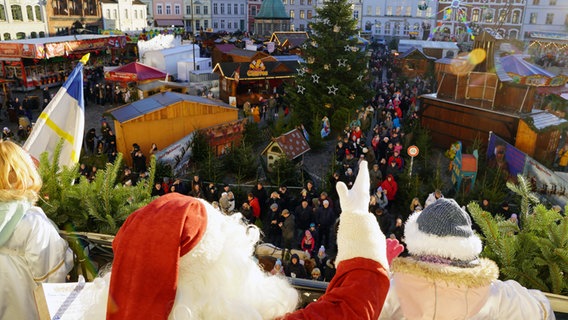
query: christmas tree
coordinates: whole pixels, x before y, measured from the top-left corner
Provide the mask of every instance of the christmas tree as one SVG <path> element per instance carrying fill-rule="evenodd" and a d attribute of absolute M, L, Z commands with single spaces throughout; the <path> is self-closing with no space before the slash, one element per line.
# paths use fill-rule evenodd
<path fill-rule="evenodd" d="M 321 119 L 326 115 L 331 121 L 331 128 L 342 128 L 353 116 L 357 108 L 361 106 L 370 96 L 370 91 L 366 85 L 367 63 L 364 52 L 358 44 L 359 39 L 357 35 L 356 24 L 350 3 L 345 0 L 333 0 L 325 2 L 324 7 L 316 9 L 318 17 L 315 23 L 310 25 L 312 32 L 310 38 L 301 46 L 301 55 L 304 61 L 299 67 L 295 83 L 288 86 L 286 90 L 287 101 L 293 109 L 294 125 L 304 124 L 312 134 L 321 130 Z"/>

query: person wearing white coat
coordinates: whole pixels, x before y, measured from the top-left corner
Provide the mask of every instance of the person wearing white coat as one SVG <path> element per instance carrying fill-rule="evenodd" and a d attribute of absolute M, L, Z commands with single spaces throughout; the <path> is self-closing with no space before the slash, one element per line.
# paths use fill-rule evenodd
<path fill-rule="evenodd" d="M 0 142 L 0 319 L 35 319 L 39 318 L 33 294 L 34 289 L 41 283 L 48 282 L 65 282 L 67 274 L 73 266 L 73 257 L 66 241 L 60 237 L 55 226 L 47 217 L 41 208 L 34 206 L 42 183 L 40 178 L 30 157 L 17 145 L 8 141 Z"/>

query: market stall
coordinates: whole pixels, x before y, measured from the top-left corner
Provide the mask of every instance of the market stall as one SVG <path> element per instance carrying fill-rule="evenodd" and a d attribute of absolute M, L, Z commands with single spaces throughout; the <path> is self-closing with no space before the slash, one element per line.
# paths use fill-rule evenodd
<path fill-rule="evenodd" d="M 14 80 L 13 89 L 18 90 L 32 90 L 38 87 L 53 86 L 62 84 L 78 59 L 86 53 L 91 53 L 91 58 L 87 70 L 107 64 L 114 59 L 115 50 L 123 48 L 126 44 L 125 36 L 97 35 L 74 35 L 69 36 L 0 41 L 0 79 Z"/>

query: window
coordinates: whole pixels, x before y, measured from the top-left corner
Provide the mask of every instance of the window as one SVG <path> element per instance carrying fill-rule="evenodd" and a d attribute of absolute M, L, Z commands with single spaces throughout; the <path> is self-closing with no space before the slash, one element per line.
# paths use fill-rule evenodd
<path fill-rule="evenodd" d="M 554 13 L 548 13 L 546 16 L 546 22 L 544 23 L 548 24 L 552 24 L 554 19 Z"/>
<path fill-rule="evenodd" d="M 419 23 L 415 23 L 413 26 L 413 31 L 419 31 L 420 29 L 420 25 Z"/>
<path fill-rule="evenodd" d="M 46 37 L 45 36 L 45 32 L 41 31 L 39 33 L 39 37 L 42 38 Z"/>
<path fill-rule="evenodd" d="M 540 4 L 540 0 L 533 0 L 533 5 L 535 5 L 535 6 Z"/>
<path fill-rule="evenodd" d="M 205 5 L 203 7 L 203 13 L 204 15 L 208 15 L 208 7 L 209 6 Z"/>
<path fill-rule="evenodd" d="M 238 4 L 234 4 L 234 14 L 237 15 L 238 15 L 238 6 L 239 8 Z M 235 24 L 236 26 L 236 23 Z"/>
<path fill-rule="evenodd" d="M 17 5 L 11 5 L 12 19 L 18 21 L 23 21 L 22 10 L 21 6 Z"/>
<path fill-rule="evenodd" d="M 400 6 L 396 6 L 396 7 L 395 11 L 396 9 L 395 15 L 397 16 L 401 16 L 402 14 L 402 7 Z"/>
<path fill-rule="evenodd" d="M 300 5 L 304 5 L 304 0 L 300 0 Z M 301 25 L 300 28 L 301 30 Z"/>
<path fill-rule="evenodd" d="M 367 16 L 373 15 L 372 14 L 372 6 L 368 5 L 367 7 L 366 5 L 366 9 L 365 12 Z"/>
<path fill-rule="evenodd" d="M 400 22 L 395 22 L 394 25 L 394 35 L 399 35 L 400 33 Z"/>
<path fill-rule="evenodd" d="M 411 15 L 411 9 L 413 9 L 409 6 L 408 6 L 406 7 L 405 8 L 405 16 L 406 16 L 410 17 Z"/>
<path fill-rule="evenodd" d="M 31 5 L 27 5 L 26 7 L 27 15 L 27 20 L 30 21 L 34 21 L 33 9 Z"/>
<path fill-rule="evenodd" d="M 172 13 L 172 11 L 171 4 L 166 4 L 165 10 L 165 14 L 167 15 L 171 15 Z"/>
<path fill-rule="evenodd" d="M 485 22 L 493 22 L 494 14 L 495 13 L 494 10 L 490 9 L 486 11 L 484 16 L 485 20 Z"/>
<path fill-rule="evenodd" d="M 218 22 L 214 22 L 213 24 L 213 28 L 216 29 L 218 29 Z"/>
<path fill-rule="evenodd" d="M 65 0 L 53 0 L 52 2 L 52 6 L 54 14 L 55 15 L 68 15 L 67 8 L 67 1 Z"/>
<path fill-rule="evenodd" d="M 84 10 L 84 14 L 87 15 L 96 15 L 96 7 L 97 5 L 96 0 L 88 0 L 84 1 L 85 5 Z"/>
<path fill-rule="evenodd" d="M 392 16 L 393 13 L 392 6 L 387 6 L 386 13 L 387 16 Z M 386 28 L 386 25 L 385 26 Z"/>
<path fill-rule="evenodd" d="M 138 11 L 136 10 L 134 10 L 134 19 L 138 19 Z"/>
<path fill-rule="evenodd" d="M 225 29 L 225 21 L 223 18 L 220 22 L 220 27 L 222 30 Z"/>
<path fill-rule="evenodd" d="M 390 22 L 386 22 L 385 25 L 384 30 L 384 34 L 386 35 L 390 35 L 391 33 L 391 26 Z"/>
<path fill-rule="evenodd" d="M 23 32 L 19 32 L 17 33 L 16 34 L 16 39 L 24 39 L 26 38 L 26 34 Z"/>
<path fill-rule="evenodd" d="M 257 15 L 257 8 L 256 6 L 252 6 L 251 9 L 251 16 L 253 16 L 253 17 Z"/>
<path fill-rule="evenodd" d="M 290 31 L 295 31 L 295 25 L 294 24 L 290 24 Z"/>
<path fill-rule="evenodd" d="M 304 10 L 300 10 L 300 19 L 305 19 L 305 14 Z"/>
<path fill-rule="evenodd" d="M 38 5 L 37 4 L 34 8 L 35 12 L 35 16 L 36 20 L 41 21 L 43 21 L 43 19 L 41 11 L 41 7 Z M 3 12 L 3 7 L 2 10 Z"/>
<path fill-rule="evenodd" d="M 557 2 L 556 0 L 550 0 L 549 5 L 552 6 L 556 6 Z"/>
<path fill-rule="evenodd" d="M 505 22 L 507 15 L 507 10 L 502 9 L 502 10 L 499 11 L 499 22 L 501 23 Z"/>
<path fill-rule="evenodd" d="M 381 33 L 381 29 L 382 25 L 381 22 L 377 22 L 375 25 L 375 32 L 376 34 L 380 34 Z"/>
<path fill-rule="evenodd" d="M 538 17 L 537 13 L 531 13 L 530 17 L 529 24 L 536 24 L 537 22 L 537 17 Z"/>
<path fill-rule="evenodd" d="M 304 24 L 300 24 L 300 29 L 299 27 L 300 31 L 305 31 L 305 25 Z"/>
<path fill-rule="evenodd" d="M 282 0 L 283 4 L 286 5 L 287 5 L 287 0 Z"/>
<path fill-rule="evenodd" d="M 514 12 L 513 10 L 511 21 L 514 24 L 519 24 L 520 22 L 520 12 L 519 10 L 515 10 Z"/>
<path fill-rule="evenodd" d="M 128 9 L 124 9 L 124 15 L 127 20 L 129 17 L 128 13 Z"/>
<path fill-rule="evenodd" d="M 11 36 L 10 33 L 4 33 L 4 40 L 11 40 Z"/>
<path fill-rule="evenodd" d="M 201 7 L 199 6 L 195 6 L 195 13 L 196 15 L 200 15 L 201 13 Z"/>
<path fill-rule="evenodd" d="M 200 20 L 196 20 L 195 22 L 196 28 L 196 30 L 200 30 L 201 26 L 200 28 Z"/>
<path fill-rule="evenodd" d="M 232 7 L 229 3 L 227 6 L 227 14 L 230 15 L 232 14 Z"/>
<path fill-rule="evenodd" d="M 232 22 L 229 21 L 228 24 L 227 28 L 230 30 L 231 28 L 232 30 Z"/>
<path fill-rule="evenodd" d="M 158 4 L 156 7 L 156 13 L 159 15 L 163 15 L 163 6 L 162 4 Z"/>
<path fill-rule="evenodd" d="M 312 0 L 307 0 L 307 5 L 312 5 Z"/>
<path fill-rule="evenodd" d="M 245 13 L 245 8 L 244 4 L 240 4 L 240 15 L 244 15 Z"/>
<path fill-rule="evenodd" d="M 226 4 L 222 3 L 220 5 L 220 14 L 223 15 L 225 14 L 225 5 Z"/>
<path fill-rule="evenodd" d="M 295 4 L 295 0 L 290 0 L 289 3 L 290 1 L 290 5 L 294 5 Z"/>
<path fill-rule="evenodd" d="M 359 19 L 359 12 L 358 10 L 354 10 L 353 13 L 354 20 L 355 19 Z"/>
<path fill-rule="evenodd" d="M 6 15 L 5 8 L 3 4 L 0 4 L 0 21 L 6 21 Z"/>
<path fill-rule="evenodd" d="M 204 27 L 206 30 L 209 26 L 209 20 L 204 20 Z"/>
<path fill-rule="evenodd" d="M 376 6 L 375 9 L 375 14 L 376 16 L 380 16 L 381 14 L 380 6 Z"/>
<path fill-rule="evenodd" d="M 404 35 L 408 36 L 409 34 L 410 29 L 410 25 L 407 23 L 405 23 L 403 33 L 404 31 Z"/>
<path fill-rule="evenodd" d="M 186 5 L 186 10 L 185 14 L 187 15 L 191 15 L 191 7 L 190 5 Z"/>
<path fill-rule="evenodd" d="M 289 15 L 290 13 L 290 18 L 294 19 L 295 17 L 295 15 L 294 10 L 290 10 Z"/>
<path fill-rule="evenodd" d="M 471 21 L 474 22 L 479 22 L 480 20 L 480 10 L 478 9 L 474 9 L 472 10 L 472 14 Z"/>
<path fill-rule="evenodd" d="M 110 14 L 110 9 L 106 9 L 106 13 L 105 17 L 108 19 L 110 19 L 111 15 Z"/>
<path fill-rule="evenodd" d="M 113 18 L 116 19 L 117 19 L 117 9 L 113 9 Z"/>
<path fill-rule="evenodd" d="M 216 15 L 218 14 L 218 5 L 219 4 L 215 3 L 213 5 L 213 14 Z M 217 28 L 216 26 L 215 28 Z"/>
<path fill-rule="evenodd" d="M 307 10 L 307 17 L 308 19 L 312 19 L 313 15 L 312 17 L 312 10 Z"/>
<path fill-rule="evenodd" d="M 30 37 L 31 38 L 37 38 L 38 37 L 37 32 L 31 32 Z"/>
<path fill-rule="evenodd" d="M 177 15 L 181 15 L 181 6 L 178 4 L 177 3 L 174 7 L 174 14 Z"/>
<path fill-rule="evenodd" d="M 565 26 L 568 26 L 568 13 L 565 18 L 565 24 L 564 22 Z"/>

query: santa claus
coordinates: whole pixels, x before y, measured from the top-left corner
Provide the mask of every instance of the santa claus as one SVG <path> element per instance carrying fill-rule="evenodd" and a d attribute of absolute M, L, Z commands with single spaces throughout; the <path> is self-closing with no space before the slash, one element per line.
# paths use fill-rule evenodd
<path fill-rule="evenodd" d="M 368 213 L 369 193 L 369 175 L 366 162 L 362 161 L 359 168 L 359 174 L 351 190 L 341 182 L 337 184 L 342 210 L 338 234 L 337 272 L 321 299 L 297 311 L 298 294 L 285 278 L 262 271 L 252 257 L 255 244 L 259 241 L 260 233 L 256 226 L 244 224 L 240 214 L 225 216 L 203 200 L 174 193 L 165 195 L 130 215 L 112 242 L 115 255 L 111 273 L 95 282 L 99 295 L 99 303 L 90 309 L 86 318 L 129 319 L 378 319 L 389 288 L 385 238 L 372 214 Z"/>

